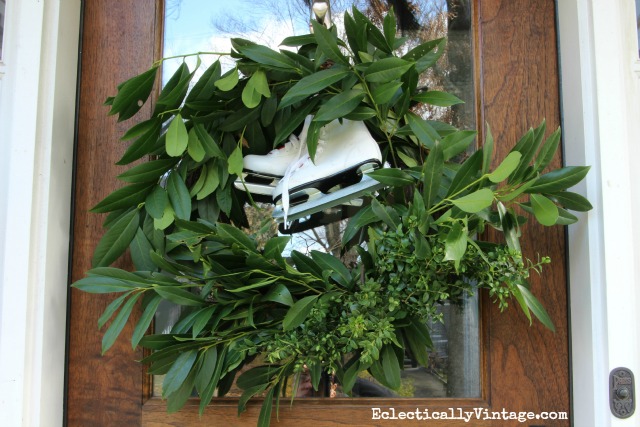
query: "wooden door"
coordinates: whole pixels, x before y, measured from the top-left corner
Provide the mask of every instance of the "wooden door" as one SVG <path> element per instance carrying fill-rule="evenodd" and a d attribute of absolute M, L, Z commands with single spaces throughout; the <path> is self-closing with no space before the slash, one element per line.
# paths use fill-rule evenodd
<path fill-rule="evenodd" d="M 532 258 L 538 253 L 550 255 L 553 261 L 542 278 L 532 278 L 533 290 L 547 309 L 557 329 L 554 334 L 535 322 L 532 327 L 516 306 L 501 314 L 484 294 L 482 316 L 482 393 L 479 399 L 342 399 L 329 401 L 322 399 L 298 399 L 292 406 L 281 404 L 279 425 L 374 425 L 371 407 L 413 411 L 419 408 L 434 412 L 456 408 L 516 412 L 570 411 L 570 370 L 568 352 L 568 315 L 564 229 L 531 226 L 527 236 L 536 236 L 523 243 L 523 250 Z M 162 0 L 93 0 L 84 2 L 78 136 L 75 170 L 75 202 L 73 228 L 72 281 L 81 278 L 90 265 L 93 250 L 102 232 L 102 217 L 87 211 L 113 189 L 116 175 L 121 172 L 115 164 L 125 149 L 115 143 L 130 124 L 117 124 L 102 104 L 120 82 L 146 69 L 160 55 Z M 502 158 L 523 132 L 546 117 L 548 130 L 557 127 L 560 120 L 555 15 L 555 3 L 549 0 L 479 0 L 474 3 L 474 28 L 478 123 L 490 123 L 498 148 L 498 158 Z M 104 357 L 100 355 L 101 334 L 97 329 L 97 319 L 111 300 L 110 296 L 88 295 L 73 289 L 71 293 L 70 308 L 66 402 L 66 420 L 69 426 L 132 426 L 255 425 L 260 403 L 249 404 L 247 413 L 238 418 L 235 400 L 226 398 L 215 401 L 201 418 L 197 413 L 197 402 L 190 402 L 180 413 L 167 414 L 163 401 L 151 397 L 151 381 L 138 361 L 142 356 L 141 350 L 133 350 L 124 336 Z M 523 423 L 492 419 L 470 422 L 429 420 L 430 425 L 456 426 L 461 425 L 492 426 L 520 425 L 539 426 L 569 425 L 569 421 L 534 420 Z M 127 267 L 126 258 L 117 265 Z M 553 166 L 558 167 L 562 160 L 558 158 Z"/>

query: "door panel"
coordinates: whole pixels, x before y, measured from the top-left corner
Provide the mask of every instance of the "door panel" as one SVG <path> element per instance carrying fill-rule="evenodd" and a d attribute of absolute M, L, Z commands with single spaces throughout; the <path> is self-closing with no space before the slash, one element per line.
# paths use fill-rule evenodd
<path fill-rule="evenodd" d="M 569 373 L 564 230 L 537 226 L 527 232 L 536 238 L 523 242 L 523 250 L 532 259 L 538 254 L 551 256 L 552 264 L 545 269 L 543 278 L 532 277 L 533 290 L 547 309 L 558 330 L 554 335 L 536 322 L 531 326 L 514 302 L 504 314 L 484 294 L 482 315 L 483 371 L 482 399 L 332 399 L 297 399 L 292 407 L 282 401 L 279 425 L 372 425 L 372 407 L 414 411 L 418 408 L 441 410 L 452 408 L 482 408 L 498 411 L 569 411 Z M 146 69 L 159 55 L 162 2 L 158 0 L 91 0 L 84 4 L 74 223 L 72 280 L 78 280 L 90 266 L 93 250 L 102 232 L 103 217 L 86 212 L 112 190 L 121 169 L 114 165 L 126 147 L 114 143 L 132 123 L 118 124 L 102 104 L 106 97 L 113 94 L 118 83 Z M 546 117 L 548 130 L 559 125 L 559 107 L 554 3 L 547 0 L 485 0 L 476 2 L 474 10 L 478 123 L 489 122 L 496 142 L 496 159 L 502 159 L 523 132 Z M 70 426 L 142 425 L 146 426 L 255 425 L 260 403 L 249 404 L 248 412 L 238 419 L 236 401 L 227 398 L 215 401 L 200 418 L 195 400 L 177 414 L 167 414 L 163 401 L 151 397 L 149 378 L 136 360 L 143 356 L 139 350 L 133 351 L 127 338 L 132 330 L 127 330 L 105 357 L 100 355 L 101 332 L 97 331 L 97 319 L 113 297 L 71 291 L 68 364 L 67 421 Z M 474 426 L 504 426 L 510 424 L 502 420 L 473 422 Z M 568 421 L 531 421 L 532 425 L 568 425 Z M 461 421 L 431 421 L 429 425 L 471 425 Z M 127 261 L 122 259 L 117 266 L 126 267 Z"/>
<path fill-rule="evenodd" d="M 117 174 L 123 172 L 115 165 L 127 146 L 116 143 L 130 125 L 130 121 L 118 124 L 114 118 L 107 116 L 108 108 L 102 105 L 106 98 L 114 95 L 117 84 L 135 75 L 150 65 L 157 56 L 158 43 L 156 17 L 159 2 L 155 0 L 93 0 L 83 2 L 81 72 L 77 147 L 75 165 L 75 185 L 72 258 L 72 282 L 80 279 L 91 266 L 92 253 L 102 233 L 103 215 L 92 214 L 87 211 L 113 190 Z M 120 339 L 105 356 L 100 356 L 102 335 L 97 329 L 97 320 L 113 297 L 101 298 L 72 289 L 70 297 L 70 312 L 68 341 L 67 394 L 66 420 L 70 426 L 140 425 L 143 399 L 150 381 L 137 362 L 142 356 L 140 350 L 132 351 L 130 343 Z M 125 258 L 118 261 L 117 267 L 126 267 L 129 263 Z M 133 323 L 129 323 L 124 333 L 130 336 Z M 151 108 L 147 105 L 145 109 L 149 115 Z"/>

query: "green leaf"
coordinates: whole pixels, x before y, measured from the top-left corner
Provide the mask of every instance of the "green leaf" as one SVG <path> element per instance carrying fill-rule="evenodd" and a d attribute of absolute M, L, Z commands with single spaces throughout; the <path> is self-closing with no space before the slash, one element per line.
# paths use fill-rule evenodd
<path fill-rule="evenodd" d="M 406 115 L 410 127 L 413 132 L 420 142 L 426 147 L 430 149 L 434 147 L 436 141 L 440 139 L 440 135 L 438 133 L 431 125 L 428 121 L 426 121 L 414 113 L 410 113 Z"/>
<path fill-rule="evenodd" d="M 113 98 L 109 115 L 118 114 L 118 121 L 126 120 L 136 114 L 148 99 L 154 84 L 158 67 L 155 66 L 143 73 L 126 81 L 120 86 L 117 95 Z"/>
<path fill-rule="evenodd" d="M 131 294 L 134 290 L 131 290 L 112 301 L 107 307 L 103 313 L 98 320 L 98 328 L 101 329 L 109 320 L 113 315 L 121 306 L 124 302 Z"/>
<path fill-rule="evenodd" d="M 230 70 L 223 75 L 220 79 L 215 82 L 215 87 L 224 92 L 230 91 L 235 88 L 239 81 L 239 77 L 237 65 L 234 69 Z"/>
<path fill-rule="evenodd" d="M 490 206 L 494 199 L 494 192 L 487 188 L 483 188 L 463 197 L 451 201 L 455 206 L 468 213 L 476 213 Z"/>
<path fill-rule="evenodd" d="M 483 155 L 482 170 L 482 174 L 484 175 L 488 173 L 492 162 L 494 145 L 494 140 L 489 126 L 487 123 L 486 128 L 487 128 L 486 133 L 484 144 L 482 148 Z"/>
<path fill-rule="evenodd" d="M 402 58 L 408 60 L 416 62 L 416 70 L 420 73 L 435 64 L 435 62 L 442 56 L 446 44 L 446 40 L 442 38 L 428 41 L 415 47 L 405 54 Z"/>
<path fill-rule="evenodd" d="M 447 235 L 445 243 L 445 260 L 451 260 L 456 262 L 456 265 L 462 259 L 467 248 L 467 235 L 466 231 L 460 223 L 456 222 Z"/>
<path fill-rule="evenodd" d="M 381 105 L 390 102 L 393 97 L 397 94 L 401 87 L 402 87 L 403 83 L 399 81 L 390 81 L 392 82 L 385 83 L 378 86 L 372 91 L 372 98 L 375 104 Z"/>
<path fill-rule="evenodd" d="M 465 151 L 475 139 L 477 135 L 477 131 L 456 131 L 443 138 L 442 143 L 444 148 L 443 151 L 445 162 L 457 155 Z"/>
<path fill-rule="evenodd" d="M 165 147 L 168 155 L 174 157 L 180 157 L 185 151 L 187 149 L 189 138 L 187 130 L 183 120 L 181 114 L 177 114 L 168 127 L 166 135 Z"/>
<path fill-rule="evenodd" d="M 189 72 L 188 65 L 184 61 L 177 69 L 174 74 L 164 86 L 157 100 L 154 115 L 158 115 L 162 112 L 175 109 L 179 107 L 187 93 L 193 74 Z"/>
<path fill-rule="evenodd" d="M 548 164 L 552 161 L 559 146 L 561 135 L 561 130 L 559 127 L 545 142 L 540 151 L 534 163 L 533 172 L 535 173 L 539 173 L 548 166 Z"/>
<path fill-rule="evenodd" d="M 581 212 L 585 212 L 591 210 L 593 207 L 587 198 L 581 195 L 573 192 L 561 191 L 563 192 L 552 193 L 547 195 L 563 206 L 565 209 L 569 209 Z"/>
<path fill-rule="evenodd" d="M 79 280 L 73 283 L 72 287 L 82 290 L 84 292 L 98 294 L 133 291 L 139 287 L 112 277 L 91 276 Z"/>
<path fill-rule="evenodd" d="M 519 232 L 517 220 L 512 211 L 508 211 L 502 202 L 498 202 L 497 205 L 499 215 L 503 233 L 507 244 L 510 249 L 521 252 L 521 248 L 519 242 Z"/>
<path fill-rule="evenodd" d="M 205 128 L 202 124 L 196 124 L 194 127 L 197 136 L 202 145 L 206 152 L 209 156 L 222 159 L 226 159 L 226 156 L 218 144 L 212 137 Z"/>
<path fill-rule="evenodd" d="M 528 307 L 543 325 L 555 333 L 555 328 L 552 321 L 550 317 L 542 305 L 532 293 L 526 287 L 521 285 L 517 285 L 518 290 L 520 291 L 525 302 L 527 307 Z"/>
<path fill-rule="evenodd" d="M 194 306 L 199 307 L 205 304 L 205 301 L 197 295 L 179 287 L 171 286 L 157 286 L 153 288 L 155 292 L 163 298 L 176 304 L 186 306 Z"/>
<path fill-rule="evenodd" d="M 198 80 L 190 91 L 184 103 L 188 103 L 192 101 L 197 101 L 210 99 L 215 90 L 215 82 L 221 77 L 221 65 L 219 60 L 217 60 L 213 63 L 212 63 Z"/>
<path fill-rule="evenodd" d="M 345 78 L 350 72 L 348 68 L 340 66 L 335 66 L 328 69 L 319 71 L 303 78 L 299 81 L 287 91 L 280 102 L 278 108 L 281 109 L 302 100 L 308 96 L 316 94 L 327 87 Z"/>
<path fill-rule="evenodd" d="M 254 367 L 246 371 L 239 375 L 236 381 L 236 385 L 240 388 L 244 390 L 260 385 L 269 384 L 279 371 L 279 367 L 275 365 L 263 365 Z"/>
<path fill-rule="evenodd" d="M 276 302 L 288 306 L 293 306 L 294 302 L 289 290 L 284 284 L 278 283 L 269 290 L 266 295 L 262 297 L 262 301 L 267 301 Z"/>
<path fill-rule="evenodd" d="M 313 98 L 294 110 L 285 122 L 276 127 L 277 131 L 276 137 L 274 141 L 274 147 L 275 147 L 287 139 L 304 120 L 315 107 L 319 101 L 319 98 Z"/>
<path fill-rule="evenodd" d="M 575 223 L 578 222 L 578 218 L 574 215 L 564 209 L 560 208 L 558 208 L 559 217 L 556 223 L 556 225 L 570 225 Z"/>
<path fill-rule="evenodd" d="M 121 138 L 122 141 L 131 140 L 129 139 L 137 138 L 147 133 L 153 129 L 157 126 L 158 120 L 155 116 L 152 118 L 139 123 L 130 128 Z"/>
<path fill-rule="evenodd" d="M 251 43 L 239 48 L 240 53 L 259 64 L 269 66 L 275 68 L 287 70 L 292 70 L 296 68 L 296 65 L 290 58 L 283 54 L 265 46 Z"/>
<path fill-rule="evenodd" d="M 165 189 L 158 185 L 148 194 L 145 200 L 145 208 L 147 212 L 151 217 L 155 219 L 159 219 L 163 216 L 165 209 L 169 204 L 169 200 L 167 192 Z"/>
<path fill-rule="evenodd" d="M 534 214 L 536 218 L 542 225 L 549 226 L 555 225 L 559 215 L 557 206 L 550 200 L 546 197 L 538 194 L 531 194 L 530 198 Z"/>
<path fill-rule="evenodd" d="M 391 344 L 384 346 L 381 353 L 381 362 L 386 382 L 392 389 L 398 389 L 401 384 L 401 371 L 397 356 Z"/>
<path fill-rule="evenodd" d="M 138 228 L 134 238 L 129 246 L 132 260 L 137 271 L 153 271 L 157 269 L 151 260 L 150 253 L 153 249 L 150 243 L 141 228 Z"/>
<path fill-rule="evenodd" d="M 375 199 L 372 199 L 371 206 L 373 213 L 393 230 L 397 229 L 397 228 L 401 223 L 401 219 L 397 212 L 390 206 L 384 206 L 379 202 Z"/>
<path fill-rule="evenodd" d="M 529 165 L 534 157 L 542 141 L 546 127 L 546 123 L 543 121 L 541 125 L 537 128 L 528 132 L 526 137 L 523 138 L 524 142 L 520 145 L 515 145 L 519 148 L 514 147 L 511 151 L 517 151 L 521 153 L 522 157 L 517 168 L 515 170 L 509 177 L 509 183 L 520 183 L 528 176 L 527 171 L 532 169 Z M 532 176 L 537 174 L 528 174 Z"/>
<path fill-rule="evenodd" d="M 250 79 L 245 86 L 242 92 L 242 101 L 245 106 L 250 109 L 257 107 L 260 103 L 261 99 L 261 95 L 257 92 L 252 81 Z"/>
<path fill-rule="evenodd" d="M 203 184 L 197 194 L 197 200 L 201 200 L 205 198 L 211 194 L 219 187 L 220 181 L 220 176 L 217 169 L 214 164 L 209 163 L 209 167 L 205 168 L 201 171 L 202 174 L 206 174 L 204 180 Z"/>
<path fill-rule="evenodd" d="M 229 157 L 228 162 L 228 170 L 229 174 L 233 175 L 234 174 L 238 176 L 242 176 L 243 166 L 243 158 L 241 146 L 237 146 Z"/>
<path fill-rule="evenodd" d="M 258 419 L 257 427 L 269 427 L 270 425 L 272 409 L 272 404 L 274 393 L 276 388 L 274 387 L 267 392 L 262 405 Z"/>
<path fill-rule="evenodd" d="M 436 141 L 430 151 L 422 171 L 424 176 L 423 180 L 424 184 L 423 193 L 423 197 L 426 207 L 429 208 L 434 204 L 437 198 L 442 178 L 442 173 L 444 165 L 444 159 L 441 142 Z"/>
<path fill-rule="evenodd" d="M 116 164 L 119 165 L 124 165 L 129 164 L 154 151 L 159 139 L 162 126 L 161 120 L 154 118 L 149 120 L 152 121 L 152 125 L 135 141 L 129 146 L 121 158 Z"/>
<path fill-rule="evenodd" d="M 507 156 L 497 168 L 493 172 L 488 175 L 489 180 L 494 183 L 498 183 L 503 181 L 517 169 L 522 156 L 520 152 L 516 151 L 511 151 Z"/>
<path fill-rule="evenodd" d="M 397 57 L 388 57 L 375 62 L 368 66 L 364 73 L 365 80 L 371 83 L 386 83 L 398 79 L 415 65 L 413 62 L 407 61 Z"/>
<path fill-rule="evenodd" d="M 288 331 L 293 329 L 300 325 L 305 321 L 312 309 L 319 295 L 311 295 L 298 300 L 288 311 L 283 321 L 283 330 Z"/>
<path fill-rule="evenodd" d="M 264 257 L 268 259 L 276 260 L 280 265 L 284 266 L 284 260 L 282 254 L 287 245 L 290 241 L 292 237 L 286 236 L 277 236 L 271 238 L 266 242 L 263 253 Z"/>
<path fill-rule="evenodd" d="M 122 255 L 134 238 L 140 223 L 139 211 L 134 209 L 121 218 L 103 235 L 94 251 L 92 262 L 92 267 L 102 267 L 107 266 L 114 262 L 120 255 Z"/>
<path fill-rule="evenodd" d="M 191 350 L 183 352 L 179 355 L 166 375 L 162 384 L 162 396 L 165 398 L 175 392 L 184 382 L 192 368 L 196 360 L 198 352 L 195 350 Z"/>
<path fill-rule="evenodd" d="M 555 170 L 539 177 L 535 184 L 527 190 L 527 193 L 554 193 L 565 190 L 579 183 L 588 174 L 590 167 L 588 166 L 571 166 Z"/>
<path fill-rule="evenodd" d="M 206 326 L 212 317 L 216 309 L 216 306 L 207 307 L 202 309 L 198 311 L 196 316 L 194 317 L 194 321 L 192 327 L 192 338 L 195 339 Z"/>
<path fill-rule="evenodd" d="M 354 110 L 361 102 L 364 96 L 364 92 L 360 89 L 351 89 L 351 90 L 339 93 L 331 98 L 320 107 L 314 119 L 316 121 L 329 122 L 335 119 L 343 117 Z"/>
<path fill-rule="evenodd" d="M 453 95 L 446 92 L 431 90 L 432 91 L 423 92 L 415 95 L 411 98 L 415 101 L 429 104 L 442 107 L 448 107 L 450 106 L 464 103 L 465 102 Z"/>
<path fill-rule="evenodd" d="M 177 218 L 185 220 L 189 220 L 191 216 L 192 205 L 189 191 L 179 173 L 175 172 L 169 176 L 167 183 L 167 194 L 174 212 Z"/>
<path fill-rule="evenodd" d="M 346 288 L 351 288 L 351 276 L 350 272 L 344 264 L 333 255 L 313 250 L 315 251 L 311 251 L 311 257 L 323 271 L 328 271 L 332 273 L 331 276 L 336 282 Z"/>
<path fill-rule="evenodd" d="M 119 189 L 110 194 L 90 210 L 92 213 L 103 213 L 115 211 L 119 209 L 135 207 L 139 204 L 144 201 L 149 192 L 155 185 L 151 183 L 135 183 Z"/>
<path fill-rule="evenodd" d="M 390 8 L 387 13 L 383 20 L 383 26 L 384 36 L 388 46 L 391 49 L 393 49 L 395 42 L 396 31 L 397 25 L 394 9 Z"/>
<path fill-rule="evenodd" d="M 394 168 L 382 168 L 368 173 L 366 175 L 385 185 L 394 186 L 402 186 L 411 185 L 415 183 L 415 181 L 412 176 L 400 169 Z"/>
<path fill-rule="evenodd" d="M 155 295 L 151 300 L 146 307 L 143 313 L 137 323 L 133 332 L 131 340 L 132 342 L 132 347 L 134 351 L 145 334 L 154 318 L 156 312 L 162 299 L 159 295 Z"/>
<path fill-rule="evenodd" d="M 235 243 L 241 247 L 241 248 L 246 249 L 254 253 L 257 253 L 255 242 L 250 238 L 241 230 L 231 225 L 223 223 L 218 223 L 216 226 L 218 233 L 219 237 L 224 239 L 231 244 Z"/>
<path fill-rule="evenodd" d="M 311 21 L 313 29 L 313 33 L 319 48 L 326 57 L 340 64 L 348 65 L 349 63 L 338 47 L 336 36 L 331 31 L 315 20 Z"/>
<path fill-rule="evenodd" d="M 193 160 L 197 162 L 201 162 L 204 158 L 206 154 L 205 150 L 197 135 L 195 128 L 192 128 L 188 134 L 188 141 L 187 150 L 189 155 Z"/>
<path fill-rule="evenodd" d="M 112 346 L 126 324 L 129 317 L 137 300 L 140 297 L 141 293 L 136 293 L 129 298 L 115 318 L 103 336 L 101 353 L 104 355 L 108 349 Z"/>
<path fill-rule="evenodd" d="M 118 175 L 118 179 L 131 183 L 138 183 L 157 182 L 159 178 L 176 164 L 176 159 L 159 159 L 145 162 L 130 169 L 122 174 Z"/>
<path fill-rule="evenodd" d="M 201 365 L 196 376 L 195 386 L 198 393 L 201 397 L 203 395 L 207 387 L 215 372 L 216 367 L 218 363 L 218 352 L 217 347 L 211 347 L 201 351 L 202 364 Z"/>
<path fill-rule="evenodd" d="M 482 166 L 482 151 L 476 151 L 466 160 L 458 170 L 451 183 L 447 195 L 449 197 L 457 193 L 469 185 L 478 178 L 479 172 Z"/>

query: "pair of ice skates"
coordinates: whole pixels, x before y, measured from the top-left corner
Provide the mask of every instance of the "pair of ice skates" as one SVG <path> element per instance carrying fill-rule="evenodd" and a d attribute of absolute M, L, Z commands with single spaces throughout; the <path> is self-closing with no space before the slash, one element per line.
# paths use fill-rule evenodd
<path fill-rule="evenodd" d="M 286 144 L 264 155 L 248 155 L 244 157 L 243 175 L 236 180 L 235 187 L 250 192 L 255 201 L 270 202 L 275 204 L 273 216 L 280 225 L 280 231 L 286 233 L 300 231 L 339 219 L 345 215 L 331 214 L 329 210 L 334 207 L 357 206 L 362 204 L 361 197 L 383 186 L 365 174 L 381 167 L 382 161 L 380 149 L 363 122 L 345 120 L 332 122 L 322 127 L 319 134 L 318 147 L 313 162 L 307 150 L 306 136 L 312 117 L 308 116 L 299 137 L 292 135 Z M 319 221 L 320 216 L 325 218 Z"/>

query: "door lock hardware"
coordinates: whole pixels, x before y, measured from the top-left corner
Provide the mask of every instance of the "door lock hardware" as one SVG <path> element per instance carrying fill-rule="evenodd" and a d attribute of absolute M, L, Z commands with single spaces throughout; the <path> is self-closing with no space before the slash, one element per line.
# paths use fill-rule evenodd
<path fill-rule="evenodd" d="M 633 415 L 635 411 L 635 393 L 634 376 L 630 369 L 619 367 L 610 372 L 609 386 L 610 384 L 610 407 L 613 415 L 619 418 L 627 418 Z"/>

